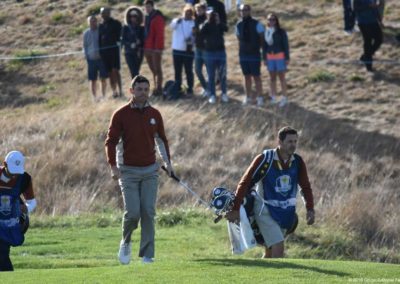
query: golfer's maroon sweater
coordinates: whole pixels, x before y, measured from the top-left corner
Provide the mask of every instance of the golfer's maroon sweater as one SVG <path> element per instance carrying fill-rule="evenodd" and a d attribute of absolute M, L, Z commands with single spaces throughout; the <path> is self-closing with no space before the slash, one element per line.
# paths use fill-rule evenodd
<path fill-rule="evenodd" d="M 116 111 L 112 116 L 105 144 L 105 148 L 108 162 L 112 166 L 116 165 L 116 147 L 121 137 L 122 140 L 123 160 L 123 165 L 142 167 L 154 164 L 156 160 L 155 149 L 155 137 L 159 137 L 164 143 L 168 157 L 170 159 L 168 142 L 165 133 L 162 117 L 159 111 L 147 104 L 144 108 L 140 109 L 130 102 Z"/>

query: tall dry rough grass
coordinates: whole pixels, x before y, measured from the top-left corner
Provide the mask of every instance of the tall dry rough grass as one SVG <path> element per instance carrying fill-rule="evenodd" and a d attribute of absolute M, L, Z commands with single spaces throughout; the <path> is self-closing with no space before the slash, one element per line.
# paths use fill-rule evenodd
<path fill-rule="evenodd" d="M 233 190 L 252 158 L 264 149 L 276 146 L 276 132 L 281 126 L 291 125 L 301 130 L 299 152 L 305 159 L 314 191 L 318 223 L 347 231 L 372 253 L 382 248 L 389 250 L 380 261 L 392 261 L 393 252 L 399 249 L 399 204 L 400 164 L 397 159 L 400 155 L 399 127 L 400 107 L 399 65 L 377 65 L 377 72 L 373 75 L 365 73 L 357 63 L 345 64 L 327 62 L 332 59 L 357 60 L 361 51 L 361 36 L 357 33 L 351 37 L 342 36 L 341 1 L 292 1 L 252 1 L 254 15 L 265 23 L 266 12 L 273 11 L 279 15 L 291 41 L 292 58 L 288 74 L 290 105 L 283 109 L 268 106 L 263 109 L 243 108 L 239 102 L 244 97 L 241 72 L 238 64 L 236 39 L 233 33 L 226 34 L 228 58 L 228 93 L 233 99 L 231 104 L 214 107 L 197 98 L 174 103 L 154 102 L 164 116 L 176 173 L 204 198 L 208 199 L 212 187 L 220 185 Z M 121 208 L 121 199 L 118 185 L 111 180 L 104 152 L 104 141 L 111 113 L 123 102 L 110 100 L 97 104 L 90 102 L 85 75 L 85 63 L 79 55 L 31 62 L 15 66 L 0 61 L 0 141 L 1 157 L 14 148 L 22 150 L 28 156 L 27 169 L 33 176 L 34 187 L 39 203 L 36 214 L 78 214 L 84 212 L 117 210 Z M 8 15 L 0 27 L 0 54 L 10 56 L 17 50 L 38 49 L 48 54 L 81 49 L 81 37 L 73 33 L 86 21 L 87 11 L 98 5 L 97 1 L 42 1 L 2 1 L 0 7 L 7 7 Z M 167 208 L 196 203 L 194 198 L 161 172 L 158 206 Z M 400 53 L 393 36 L 400 9 L 399 1 L 387 1 L 385 41 L 377 56 L 381 59 L 397 59 Z M 169 17 L 179 15 L 179 2 L 168 0 L 159 4 Z M 58 11 L 70 10 L 72 19 L 55 24 L 51 24 L 51 16 Z M 163 54 L 165 78 L 173 78 L 170 49 Z M 128 2 L 119 1 L 114 7 L 114 16 L 121 19 Z M 122 59 L 124 85 L 127 90 L 129 78 L 126 65 Z M 268 76 L 263 68 L 264 91 L 268 90 Z M 237 17 L 233 12 L 228 19 L 232 29 Z M 330 82 L 314 80 L 328 73 Z M 18 20 L 26 14 L 32 15 L 27 22 Z M 149 76 L 149 71 L 145 63 L 141 72 Z M 167 47 L 170 43 L 170 33 L 167 28 Z M 361 254 L 357 258 L 373 259 Z"/>

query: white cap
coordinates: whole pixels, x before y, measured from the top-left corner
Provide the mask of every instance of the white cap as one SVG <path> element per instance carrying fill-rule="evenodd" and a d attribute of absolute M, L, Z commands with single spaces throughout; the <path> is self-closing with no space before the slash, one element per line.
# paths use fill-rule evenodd
<path fill-rule="evenodd" d="M 24 170 L 25 158 L 21 152 L 17 151 L 10 151 L 5 158 L 5 163 L 6 161 L 8 171 L 12 174 L 23 174 L 24 172 Z"/>

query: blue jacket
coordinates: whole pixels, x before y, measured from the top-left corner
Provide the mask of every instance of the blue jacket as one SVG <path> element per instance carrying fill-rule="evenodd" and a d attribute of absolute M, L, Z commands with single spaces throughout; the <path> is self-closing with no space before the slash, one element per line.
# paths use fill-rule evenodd
<path fill-rule="evenodd" d="M 378 23 L 379 21 L 379 11 L 377 6 L 376 5 L 376 0 L 354 0 L 354 5 L 353 3 L 354 10 L 358 24 L 371 24 Z"/>

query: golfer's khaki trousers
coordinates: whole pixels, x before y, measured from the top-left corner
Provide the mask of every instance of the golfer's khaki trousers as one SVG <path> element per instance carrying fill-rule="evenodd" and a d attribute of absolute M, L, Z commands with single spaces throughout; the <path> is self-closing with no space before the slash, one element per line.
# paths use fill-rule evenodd
<path fill-rule="evenodd" d="M 122 237 L 125 242 L 130 242 L 132 232 L 137 228 L 140 220 L 141 230 L 139 257 L 154 257 L 155 250 L 154 246 L 155 230 L 154 225 L 155 211 L 158 187 L 158 173 L 159 165 L 157 163 L 146 167 L 136 167 L 121 165 L 119 167 L 121 174 L 119 181 L 124 203 L 124 212 L 122 224 Z"/>

